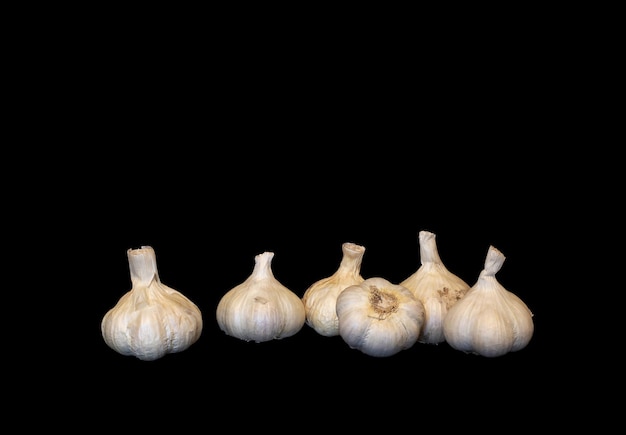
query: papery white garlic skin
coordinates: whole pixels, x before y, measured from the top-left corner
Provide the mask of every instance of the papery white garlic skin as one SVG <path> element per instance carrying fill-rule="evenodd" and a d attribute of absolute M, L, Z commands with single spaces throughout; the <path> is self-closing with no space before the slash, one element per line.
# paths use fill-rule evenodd
<path fill-rule="evenodd" d="M 468 353 L 478 354 L 487 357 L 496 357 L 523 349 L 530 341 L 534 332 L 533 314 L 526 304 L 516 295 L 503 287 L 497 280 L 495 276 L 502 266 L 505 259 L 504 255 L 494 247 L 490 245 L 484 267 L 477 281 L 470 289 L 463 298 L 450 308 L 444 320 L 444 335 L 449 345 L 455 349 Z"/>
<path fill-rule="evenodd" d="M 423 343 L 436 344 L 445 341 L 443 330 L 443 321 L 449 309 L 453 305 L 466 294 L 470 287 L 465 281 L 448 270 L 441 260 L 436 243 L 436 235 L 428 231 L 420 231 L 418 237 L 420 248 L 420 258 L 421 264 L 417 271 L 399 284 L 412 291 L 413 295 L 424 305 L 425 313 L 425 322 L 418 341 Z"/>
<path fill-rule="evenodd" d="M 305 325 L 305 309 L 300 297 L 286 287 L 275 278 L 271 267 L 271 263 L 274 256 L 274 252 L 265 252 L 255 256 L 255 263 L 253 271 L 247 279 L 224 294 L 217 305 L 216 318 L 220 329 L 228 335 L 245 341 L 264 342 L 276 339 L 281 339 L 295 335 Z"/>
<path fill-rule="evenodd" d="M 159 277 L 154 249 L 148 245 L 137 249 L 128 249 L 127 254 L 129 263 L 132 289 L 122 296 L 114 307 L 105 314 L 101 322 L 101 330 L 103 338 L 107 345 L 124 356 L 134 356 L 141 360 L 150 361 L 158 359 L 169 353 L 176 353 L 185 350 L 199 339 L 203 326 L 202 314 L 198 307 L 180 292 L 162 283 Z"/>
<path fill-rule="evenodd" d="M 373 277 L 365 280 L 360 284 L 347 287 L 339 294 L 336 304 L 336 308 L 339 321 L 339 334 L 350 348 L 359 350 L 368 355 L 376 357 L 388 357 L 413 346 L 417 340 L 424 322 L 424 307 L 412 294 L 410 290 L 400 285 L 396 285 L 381 277 Z"/>
<path fill-rule="evenodd" d="M 329 337 L 339 335 L 339 324 L 336 309 L 336 301 L 340 292 L 350 285 L 359 284 L 365 280 L 360 273 L 361 264 L 365 251 L 365 247 L 354 243 L 345 242 L 342 246 L 342 258 L 338 269 L 330 276 L 317 281 L 307 288 L 302 298 L 306 315 L 306 323 L 321 335 Z"/>

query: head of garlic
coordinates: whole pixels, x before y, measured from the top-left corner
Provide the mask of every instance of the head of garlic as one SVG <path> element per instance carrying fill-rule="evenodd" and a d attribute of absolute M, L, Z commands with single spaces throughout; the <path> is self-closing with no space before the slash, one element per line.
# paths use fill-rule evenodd
<path fill-rule="evenodd" d="M 414 297 L 410 290 L 402 286 L 393 284 L 384 278 L 375 277 L 366 279 L 361 283 L 347 287 L 337 296 L 336 307 L 339 325 L 339 334 L 350 348 L 359 350 L 368 355 L 376 357 L 388 357 L 413 346 L 417 340 L 424 322 L 424 308 L 421 302 Z"/>
<path fill-rule="evenodd" d="M 470 287 L 465 281 L 448 270 L 441 260 L 436 243 L 436 234 L 426 231 L 420 231 L 418 235 L 421 265 L 413 274 L 399 284 L 408 288 L 423 305 L 425 310 L 425 322 L 418 341 L 423 343 L 436 344 L 445 341 L 443 330 L 443 321 L 449 309 L 453 305 L 466 294 Z"/>
<path fill-rule="evenodd" d="M 131 290 L 122 296 L 114 307 L 105 314 L 101 322 L 101 333 L 106 344 L 119 353 L 126 356 L 134 356 L 141 360 L 149 361 L 158 359 L 169 353 L 176 353 L 185 350 L 198 340 L 202 332 L 203 322 L 201 311 L 195 304 L 180 292 L 162 283 L 159 277 L 154 249 L 148 245 L 140 248 L 127 250 L 127 254 L 130 270 Z"/>
<path fill-rule="evenodd" d="M 275 278 L 271 267 L 271 263 L 274 256 L 274 252 L 265 252 L 255 256 L 255 264 L 252 273 L 245 281 L 226 292 L 219 301 L 216 312 L 216 319 L 220 329 L 228 335 L 245 341 L 264 342 L 275 339 L 281 339 L 295 335 L 305 325 L 305 309 L 300 297 L 286 287 Z"/>
<path fill-rule="evenodd" d="M 312 328 L 321 335 L 330 337 L 339 335 L 338 317 L 336 311 L 336 301 L 340 292 L 350 285 L 359 284 L 365 280 L 360 273 L 361 265 L 365 250 L 363 246 L 348 242 L 342 244 L 342 258 L 337 270 L 330 276 L 317 281 L 310 285 L 304 293 L 302 299 L 305 308 L 306 318 L 306 324 Z"/>
<path fill-rule="evenodd" d="M 484 268 L 480 273 L 478 280 L 470 289 L 463 298 L 450 308 L 444 320 L 444 335 L 449 345 L 455 349 L 468 353 L 478 354 L 487 357 L 495 357 L 520 350 L 527 346 L 534 332 L 533 314 L 526 304 L 516 295 L 503 287 L 498 281 L 495 276 L 504 263 L 505 257 L 499 250 L 490 245 L 486 258 Z"/>

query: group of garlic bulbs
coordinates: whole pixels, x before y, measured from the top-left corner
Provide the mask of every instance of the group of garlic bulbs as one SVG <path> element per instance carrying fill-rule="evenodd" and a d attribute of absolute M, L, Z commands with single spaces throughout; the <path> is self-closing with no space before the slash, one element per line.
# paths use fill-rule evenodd
<path fill-rule="evenodd" d="M 489 249 L 485 265 L 476 284 L 472 286 L 446 268 L 438 253 L 435 233 L 420 230 L 418 237 L 420 248 L 420 266 L 414 273 L 396 285 L 380 277 L 362 278 L 360 270 L 365 248 L 352 242 L 343 244 L 343 258 L 337 271 L 329 277 L 318 281 L 308 288 L 303 297 L 306 313 L 306 323 L 323 336 L 340 335 L 350 347 L 372 356 L 389 356 L 410 347 L 416 342 L 438 344 L 447 341 L 454 349 L 489 357 L 498 356 L 525 348 L 534 333 L 532 313 L 521 299 L 498 283 L 495 277 L 505 258 L 493 245 Z"/>
<path fill-rule="evenodd" d="M 317 281 L 306 290 L 302 298 L 306 313 L 306 323 L 320 334 L 328 337 L 339 335 L 349 346 L 371 356 L 381 357 L 390 356 L 410 347 L 418 340 L 425 318 L 424 306 L 404 286 L 396 285 L 381 277 L 373 277 L 366 280 L 361 276 L 361 267 L 366 247 L 353 243 L 346 242 L 342 246 L 342 258 L 338 268 L 331 276 Z"/>
<path fill-rule="evenodd" d="M 216 318 L 219 328 L 228 336 L 259 343 L 294 336 L 306 324 L 322 336 L 340 336 L 349 347 L 375 357 L 387 357 L 409 348 L 418 342 L 432 344 L 446 342 L 454 349 L 487 357 L 494 357 L 521 350 L 529 343 L 534 332 L 533 313 L 520 298 L 502 286 L 495 276 L 502 266 L 505 258 L 494 246 L 489 247 L 484 267 L 475 284 L 471 286 L 447 269 L 439 256 L 434 233 L 419 231 L 420 265 L 415 272 L 399 283 L 393 283 L 381 277 L 364 278 L 361 274 L 361 266 L 365 251 L 365 246 L 347 242 L 342 245 L 342 259 L 335 273 L 310 285 L 301 297 L 277 280 L 272 271 L 273 251 L 256 255 L 253 271 L 247 279 L 224 294 L 217 305 Z M 147 245 L 137 249 L 128 249 L 132 287 L 104 317 L 101 323 L 102 336 L 107 345 L 122 355 L 132 355 L 143 360 L 155 360 L 169 353 L 181 352 L 197 341 L 202 331 L 203 323 L 200 309 L 184 295 L 160 282 L 154 250 Z"/>

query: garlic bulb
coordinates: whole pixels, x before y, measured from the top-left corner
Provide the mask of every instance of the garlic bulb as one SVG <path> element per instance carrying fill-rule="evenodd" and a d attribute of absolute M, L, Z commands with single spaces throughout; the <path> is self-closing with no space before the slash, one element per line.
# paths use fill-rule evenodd
<path fill-rule="evenodd" d="M 304 293 L 302 299 L 305 309 L 307 325 L 323 336 L 335 336 L 339 335 L 338 317 L 336 311 L 336 300 L 340 292 L 348 286 L 361 283 L 365 280 L 360 274 L 360 270 L 365 248 L 354 243 L 343 243 L 342 248 L 342 258 L 338 269 L 330 276 L 313 283 Z"/>
<path fill-rule="evenodd" d="M 132 355 L 142 360 L 149 361 L 158 359 L 169 353 L 176 353 L 185 350 L 199 339 L 203 326 L 202 314 L 197 306 L 181 293 L 161 283 L 157 268 L 155 250 L 149 246 L 143 246 L 139 249 L 131 249 L 127 251 L 132 289 L 120 298 L 116 305 L 105 314 L 101 323 L 101 333 L 107 345 L 119 353 L 126 356 Z"/>
<path fill-rule="evenodd" d="M 271 262 L 274 256 L 274 252 L 265 252 L 255 257 L 255 265 L 252 273 L 245 281 L 228 291 L 220 300 L 217 307 L 216 316 L 220 329 L 228 335 L 247 341 L 261 342 L 289 337 L 300 331 L 305 322 L 305 309 L 300 297 L 283 285 L 274 277 L 271 267 Z"/>
<path fill-rule="evenodd" d="M 409 348 L 416 343 L 423 325 L 425 316 L 423 304 L 413 296 L 410 290 L 402 286 L 393 284 L 383 278 L 376 277 L 365 280 L 361 283 L 347 287 L 337 297 L 336 308 L 339 324 L 339 334 L 352 349 L 356 349 L 368 355 L 376 357 L 387 357 Z"/>
<path fill-rule="evenodd" d="M 420 249 L 420 256 L 421 264 L 417 271 L 399 284 L 411 290 L 414 296 L 424 305 L 425 313 L 425 322 L 418 341 L 423 343 L 436 344 L 445 341 L 443 330 L 443 321 L 450 307 L 463 297 L 471 286 L 456 275 L 450 272 L 442 262 L 438 252 L 434 233 L 426 231 L 420 231 L 418 236 Z"/>
<path fill-rule="evenodd" d="M 503 287 L 497 280 L 495 276 L 502 266 L 505 259 L 504 255 L 494 247 L 489 246 L 484 268 L 480 273 L 478 280 L 470 289 L 463 298 L 450 308 L 444 320 L 444 334 L 447 342 L 455 349 L 488 357 L 495 357 L 523 349 L 530 341 L 534 331 L 533 314 L 524 302 L 517 296 Z"/>

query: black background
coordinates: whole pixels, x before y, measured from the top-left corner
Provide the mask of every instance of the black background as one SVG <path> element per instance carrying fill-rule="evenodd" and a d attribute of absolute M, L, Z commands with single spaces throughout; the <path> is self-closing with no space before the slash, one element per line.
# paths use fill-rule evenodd
<path fill-rule="evenodd" d="M 377 111 L 363 119 L 354 115 L 332 127 L 319 120 L 289 116 L 279 121 L 246 117 L 231 127 L 253 130 L 234 142 L 229 135 L 214 137 L 215 130 L 195 129 L 196 139 L 187 137 L 180 124 L 166 129 L 154 147 L 148 139 L 142 146 L 124 145 L 135 153 L 127 158 L 120 152 L 115 163 L 96 175 L 95 197 L 86 201 L 79 220 L 90 225 L 75 255 L 93 264 L 85 313 L 90 313 L 82 327 L 88 332 L 89 362 L 103 391 L 141 397 L 142 404 L 160 405 L 164 395 L 185 410 L 208 402 L 214 419 L 235 407 L 252 419 L 262 419 L 269 415 L 298 415 L 313 410 L 343 419 L 343 405 L 386 413 L 422 406 L 447 415 L 447 405 L 473 407 L 477 390 L 488 394 L 491 412 L 519 410 L 532 416 L 542 411 L 527 407 L 525 396 L 560 394 L 559 386 L 549 387 L 562 372 L 553 359 L 559 352 L 554 336 L 549 284 L 538 277 L 551 260 L 553 223 L 540 202 L 545 198 L 544 185 L 528 183 L 528 174 L 541 174 L 543 167 L 524 160 L 524 151 L 500 143 L 459 145 L 465 137 L 458 133 L 444 142 L 437 134 L 444 126 L 422 130 L 410 120 L 398 121 L 393 114 Z M 521 351 L 493 359 L 461 353 L 446 345 L 419 344 L 388 358 L 374 358 L 349 348 L 340 337 L 321 337 L 306 325 L 294 336 L 267 343 L 244 342 L 224 334 L 215 322 L 215 309 L 221 297 L 251 274 L 257 253 L 273 251 L 272 272 L 280 282 L 301 297 L 308 285 L 335 272 L 341 259 L 341 244 L 350 241 L 366 246 L 361 275 L 383 277 L 397 284 L 419 268 L 418 232 L 423 229 L 435 232 L 443 264 L 472 285 L 477 280 L 490 244 L 501 250 L 507 258 L 497 277 L 503 286 L 521 297 L 534 313 L 535 331 L 530 344 Z M 119 355 L 105 345 L 99 329 L 102 317 L 130 287 L 126 250 L 148 244 L 155 249 L 161 281 L 189 297 L 203 311 L 203 336 L 187 350 L 150 363 Z M 467 135 L 489 134 L 491 123 L 473 127 L 459 118 L 449 119 Z M 529 134 L 521 125 L 511 124 L 501 134 L 512 142 Z M 77 370 L 85 370 L 85 359 L 74 360 Z"/>
<path fill-rule="evenodd" d="M 63 341 L 54 340 L 57 365 L 39 368 L 51 398 L 60 390 L 70 394 L 99 425 L 118 424 L 120 414 L 131 417 L 138 428 L 172 424 L 184 429 L 226 422 L 236 428 L 287 429 L 285 421 L 297 421 L 297 429 L 331 428 L 338 423 L 347 427 L 390 430 L 405 420 L 420 430 L 422 419 L 479 428 L 499 414 L 529 427 L 552 411 L 544 405 L 563 395 L 563 367 L 557 362 L 566 350 L 556 318 L 560 310 L 552 280 L 553 265 L 567 248 L 561 214 L 578 190 L 579 179 L 554 170 L 564 163 L 560 154 L 550 151 L 569 122 L 555 106 L 568 98 L 549 48 L 535 51 L 531 41 L 513 36 L 497 43 L 487 35 L 477 35 L 478 46 L 458 36 L 447 42 L 448 50 L 380 43 L 376 39 L 320 52 L 314 38 L 277 49 L 247 37 L 227 49 L 216 39 L 204 49 L 134 36 L 133 43 L 94 38 L 80 54 L 80 69 L 68 71 L 72 96 L 51 85 L 44 113 L 61 110 L 63 121 L 46 124 L 46 134 L 67 145 L 41 151 L 39 157 L 59 160 L 53 183 L 38 186 L 57 206 L 48 212 L 63 222 L 40 225 L 56 242 L 41 245 L 47 255 L 61 261 L 53 276 L 73 282 L 64 300 L 71 309 L 62 319 Z M 364 277 L 383 277 L 398 284 L 420 266 L 418 236 L 420 229 L 435 232 L 440 256 L 447 268 L 473 286 L 477 279 L 491 244 L 507 257 L 496 277 L 504 287 L 519 296 L 534 313 L 535 332 L 526 349 L 493 359 L 455 351 L 446 344 L 419 344 L 388 358 L 374 358 L 349 348 L 340 337 L 321 337 L 306 325 L 295 336 L 264 343 L 245 342 L 223 334 L 214 318 L 220 297 L 251 275 L 256 254 L 272 250 L 274 277 L 300 297 L 310 284 L 335 272 L 341 259 L 341 244 L 349 241 L 366 246 L 361 272 Z M 117 354 L 102 341 L 101 319 L 131 287 L 126 250 L 146 245 L 154 247 L 161 281 L 184 294 L 201 308 L 204 324 L 201 338 L 186 351 L 149 362 Z M 385 41 L 406 41 L 401 29 Z M 192 30 L 175 41 L 193 40 Z M 271 41 L 284 41 L 285 34 L 275 34 Z"/>

